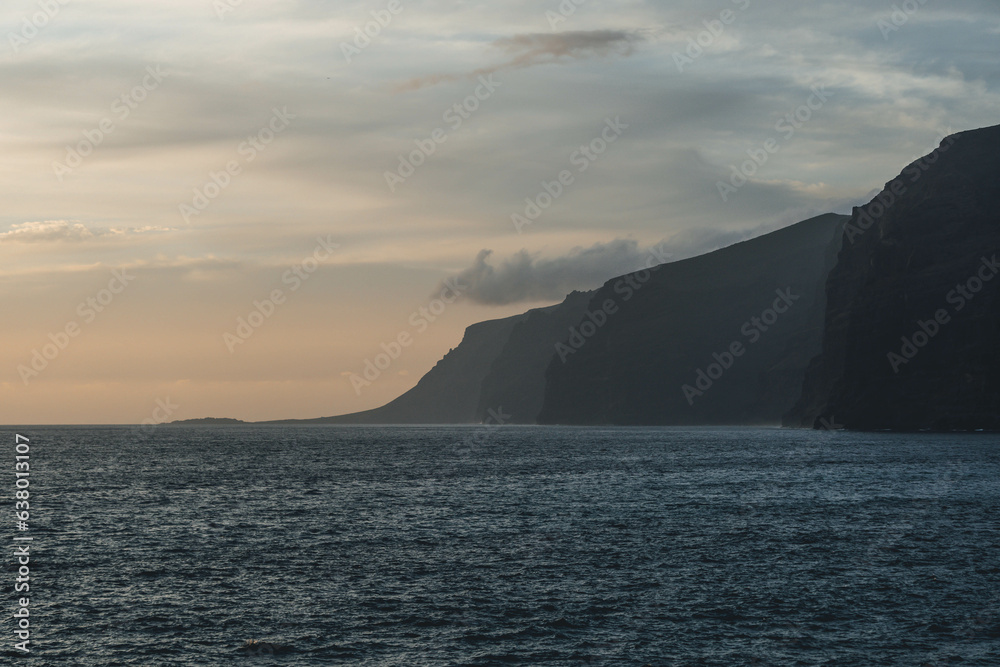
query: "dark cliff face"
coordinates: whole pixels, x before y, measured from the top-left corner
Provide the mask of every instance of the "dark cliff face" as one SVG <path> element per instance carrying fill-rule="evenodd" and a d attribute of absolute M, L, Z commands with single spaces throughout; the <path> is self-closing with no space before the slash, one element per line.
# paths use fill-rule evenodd
<path fill-rule="evenodd" d="M 553 353 L 555 345 L 565 337 L 566 331 L 583 317 L 593 292 L 574 292 L 562 303 L 553 307 L 529 311 L 513 328 L 502 351 L 493 363 L 481 387 L 478 414 L 481 422 L 492 416 L 489 411 L 502 412 L 506 423 L 535 424 L 542 407 L 545 390 L 545 372 Z"/>
<path fill-rule="evenodd" d="M 478 411 L 480 388 L 493 362 L 502 351 L 514 326 L 527 315 L 519 315 L 514 317 L 478 323 L 468 327 L 459 346 L 452 350 L 421 378 L 416 386 L 388 404 L 372 410 L 335 417 L 305 420 L 301 423 L 356 424 L 462 424 L 479 422 Z"/>
<path fill-rule="evenodd" d="M 590 293 L 573 292 L 563 303 L 509 318 L 478 323 L 467 328 L 462 342 L 425 374 L 414 388 L 384 406 L 369 411 L 300 422 L 336 424 L 457 424 L 480 423 L 534 423 L 540 409 L 544 392 L 545 371 L 554 346 L 561 338 L 566 327 L 579 320 L 590 298 Z"/>
<path fill-rule="evenodd" d="M 823 284 L 836 256 L 841 231 L 847 216 L 826 215 L 704 256 L 660 266 L 647 274 L 634 274 L 611 280 L 591 298 L 589 312 L 563 340 L 549 366 L 541 423 L 576 424 L 776 424 L 799 396 L 805 368 L 819 350 L 824 308 Z"/>
<path fill-rule="evenodd" d="M 822 354 L 810 364 L 800 401 L 786 417 L 786 425 L 822 428 L 840 424 L 848 428 L 905 430 L 1000 429 L 1000 268 L 995 263 L 1000 250 L 1000 126 L 949 136 L 935 152 L 909 166 L 868 205 L 857 209 L 845 229 L 843 246 L 827 284 L 827 307 Z"/>

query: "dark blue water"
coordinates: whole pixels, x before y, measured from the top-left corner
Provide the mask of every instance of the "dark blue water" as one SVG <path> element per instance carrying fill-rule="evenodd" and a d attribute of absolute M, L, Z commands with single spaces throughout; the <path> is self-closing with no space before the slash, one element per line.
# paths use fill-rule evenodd
<path fill-rule="evenodd" d="M 205 428 L 161 426 L 147 437 L 123 428 L 30 428 L 20 431 L 32 439 L 32 665 L 708 665 L 726 667 L 745 665 L 1000 665 L 1000 443 L 995 436 L 908 436 L 754 430 L 475 428 Z M 0 663 L 23 661 L 13 649 L 13 519 L 5 519 L 4 613 L 0 634 Z M 274 656 L 248 655 L 241 647 L 250 638 L 287 646 Z M 2 461 L 13 471 L 13 431 L 3 431 Z M 4 488 L 3 516 L 12 517 L 12 499 Z"/>

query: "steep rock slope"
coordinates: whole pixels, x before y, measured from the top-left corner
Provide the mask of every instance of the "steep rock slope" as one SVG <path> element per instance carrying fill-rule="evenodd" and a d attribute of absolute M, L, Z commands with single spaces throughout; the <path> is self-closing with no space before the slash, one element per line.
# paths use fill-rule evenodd
<path fill-rule="evenodd" d="M 590 315 L 575 327 L 549 365 L 544 403 L 539 422 L 558 424 L 748 424 L 777 423 L 798 397 L 808 361 L 819 351 L 824 308 L 823 283 L 834 262 L 846 216 L 829 214 L 702 256 L 661 266 L 647 274 L 634 274 L 609 281 L 591 298 Z"/>
<path fill-rule="evenodd" d="M 564 339 L 567 331 L 583 317 L 593 292 L 573 292 L 558 306 L 530 311 L 513 328 L 504 349 L 494 362 L 482 385 L 478 413 L 483 421 L 489 416 L 489 410 L 502 411 L 507 423 L 535 424 L 541 410 L 545 391 L 545 372 L 554 353 L 555 345 Z"/>
<path fill-rule="evenodd" d="M 1000 126 L 962 133 L 945 139 L 934 153 L 910 165 L 869 204 L 856 209 L 845 231 L 845 242 L 827 282 L 827 305 L 822 353 L 810 366 L 801 399 L 784 421 L 793 426 L 907 430 L 1000 429 L 1000 282 L 995 261 L 1000 250 Z"/>
<path fill-rule="evenodd" d="M 580 319 L 589 301 L 590 293 L 574 292 L 561 303 L 551 307 L 535 309 L 514 317 L 474 324 L 467 328 L 463 340 L 424 376 L 415 387 L 390 403 L 372 410 L 341 416 L 299 421 L 295 423 L 356 424 L 431 424 L 496 422 L 499 417 L 506 423 L 534 423 L 540 409 L 544 391 L 545 371 L 554 346 L 561 338 L 566 328 Z"/>
<path fill-rule="evenodd" d="M 478 409 L 481 386 L 494 361 L 501 353 L 514 326 L 527 316 L 522 315 L 474 324 L 467 328 L 462 341 L 423 376 L 415 387 L 389 403 L 376 409 L 346 415 L 308 420 L 294 420 L 294 423 L 339 424 L 458 424 L 479 422 Z"/>

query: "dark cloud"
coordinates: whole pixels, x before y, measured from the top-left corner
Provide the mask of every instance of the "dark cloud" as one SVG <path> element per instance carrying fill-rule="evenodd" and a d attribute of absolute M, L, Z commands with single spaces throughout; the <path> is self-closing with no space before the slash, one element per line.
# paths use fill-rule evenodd
<path fill-rule="evenodd" d="M 575 248 L 565 255 L 554 258 L 542 258 L 523 249 L 497 265 L 490 262 L 492 250 L 481 250 L 472 265 L 438 286 L 436 294 L 454 284 L 462 291 L 462 296 L 482 305 L 502 306 L 511 304 L 561 300 L 572 291 L 593 289 L 616 277 L 649 267 L 698 256 L 769 233 L 812 216 L 803 212 L 793 212 L 774 223 L 743 229 L 724 230 L 707 228 L 690 228 L 679 231 L 660 243 L 644 249 L 634 240 L 619 239 L 587 248 Z"/>
<path fill-rule="evenodd" d="M 412 79 L 398 86 L 400 91 L 414 90 L 444 82 L 463 80 L 491 74 L 505 70 L 525 68 L 543 64 L 558 63 L 566 59 L 575 60 L 597 57 L 607 57 L 617 55 L 627 57 L 633 53 L 636 44 L 644 39 L 643 33 L 636 31 L 607 30 L 525 34 L 495 40 L 492 45 L 510 55 L 509 60 L 487 67 L 460 74 L 438 74 Z"/>
<path fill-rule="evenodd" d="M 463 290 L 463 296 L 484 305 L 504 305 L 516 303 L 562 300 L 567 294 L 575 290 L 586 290 L 598 287 L 610 278 L 643 268 L 648 257 L 656 257 L 649 250 L 643 252 L 636 241 L 620 239 L 586 248 L 575 248 L 564 256 L 553 258 L 542 258 L 525 250 L 520 251 L 496 266 L 488 262 L 493 251 L 484 249 L 478 255 L 472 265 L 455 276 L 454 280 Z"/>

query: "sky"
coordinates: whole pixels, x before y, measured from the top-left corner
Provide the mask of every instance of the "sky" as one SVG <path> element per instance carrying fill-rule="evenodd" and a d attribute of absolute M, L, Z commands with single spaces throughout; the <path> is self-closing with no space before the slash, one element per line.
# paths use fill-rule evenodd
<path fill-rule="evenodd" d="M 370 2 L 270 0 L 9 0 L 0 11 L 0 309 L 0 424 L 146 423 L 208 416 L 258 420 L 328 416 L 377 407 L 406 391 L 460 340 L 467 325 L 558 302 L 573 289 L 591 289 L 650 260 L 689 257 L 827 212 L 849 213 L 949 133 L 1000 124 L 1000 8 L 994 0 L 878 2 L 562 0 L 374 0 Z"/>

